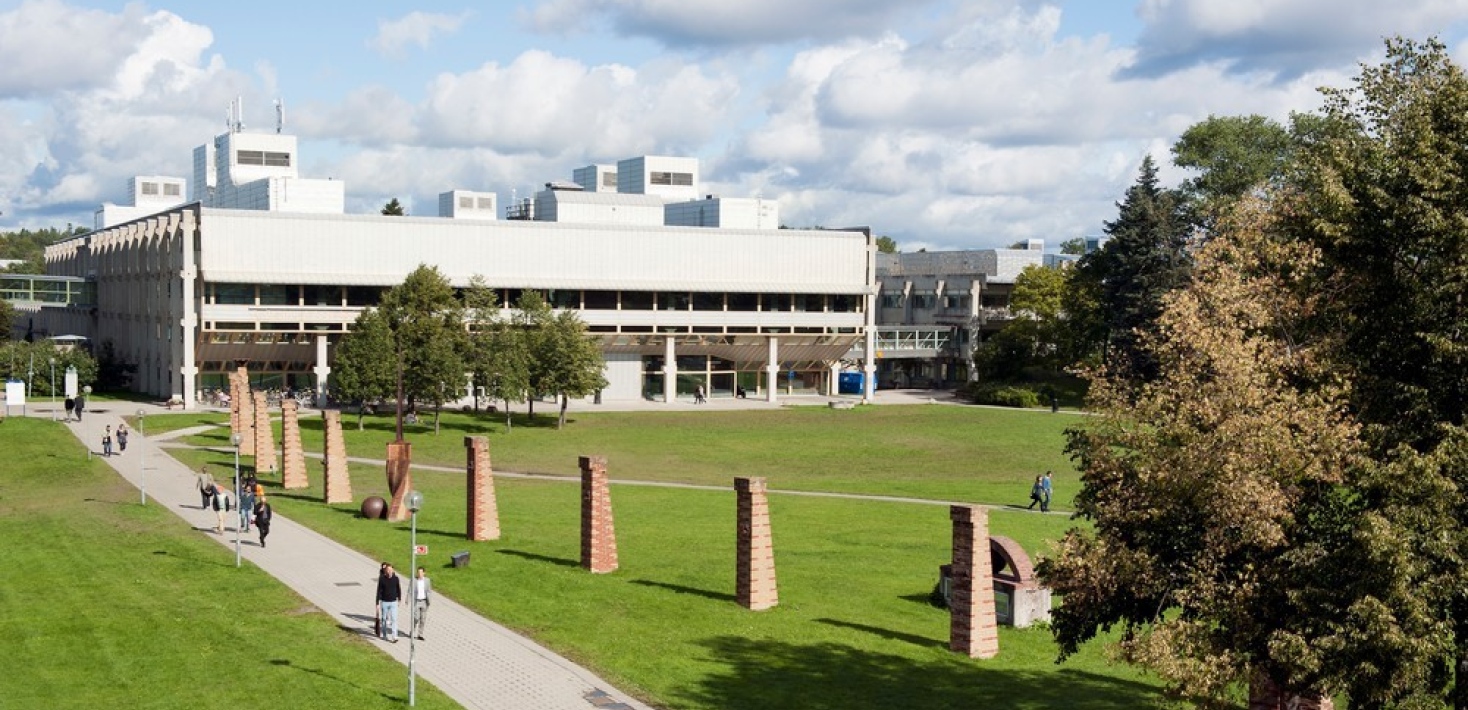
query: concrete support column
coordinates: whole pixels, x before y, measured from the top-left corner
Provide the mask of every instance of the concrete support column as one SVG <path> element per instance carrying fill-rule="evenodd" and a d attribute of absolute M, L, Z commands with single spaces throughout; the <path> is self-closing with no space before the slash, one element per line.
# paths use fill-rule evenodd
<path fill-rule="evenodd" d="M 614 572 L 618 567 L 618 557 L 614 525 L 607 478 L 605 456 L 583 456 L 579 458 L 582 493 L 581 516 L 581 566 L 594 574 Z"/>
<path fill-rule="evenodd" d="M 411 444 L 406 441 L 394 441 L 387 444 L 386 470 L 388 486 L 391 493 L 387 519 L 391 522 L 399 522 L 409 519 L 410 513 L 405 502 L 406 497 L 411 488 Z"/>
<path fill-rule="evenodd" d="M 328 340 L 325 334 L 317 334 L 315 343 L 316 349 L 315 364 L 313 371 L 316 378 L 315 389 L 315 401 L 318 408 L 325 408 L 327 404 L 328 380 L 331 370 L 328 364 Z"/>
<path fill-rule="evenodd" d="M 324 465 L 325 471 L 324 496 L 326 504 L 349 503 L 353 500 L 347 458 L 342 428 L 340 410 L 323 410 L 325 437 Z"/>
<path fill-rule="evenodd" d="M 737 548 L 736 597 L 740 605 L 755 611 L 769 609 L 779 604 L 766 490 L 766 479 L 762 477 L 734 479 L 737 496 Z"/>
<path fill-rule="evenodd" d="M 987 524 L 987 510 L 977 506 L 954 505 L 949 508 L 952 525 L 952 566 L 950 608 L 950 649 L 973 658 L 992 658 L 999 653 L 993 573 Z"/>
<path fill-rule="evenodd" d="M 777 393 L 779 369 L 779 350 L 777 337 L 771 336 L 768 341 L 767 374 L 766 382 L 767 386 L 766 400 L 771 403 L 777 402 Z"/>
<path fill-rule="evenodd" d="M 283 427 L 282 438 L 283 445 L 282 476 L 283 488 L 288 490 L 303 489 L 309 487 L 299 423 L 297 402 L 285 397 L 281 403 Z"/>
<path fill-rule="evenodd" d="M 675 351 L 675 337 L 669 333 L 665 340 L 665 352 L 664 356 L 665 364 L 663 369 L 664 377 L 664 403 L 672 403 L 676 401 L 677 393 L 677 365 Z"/>
<path fill-rule="evenodd" d="M 467 536 L 470 541 L 498 540 L 501 534 L 497 511 L 497 505 L 487 436 L 466 436 L 464 440 L 467 459 Z"/>
<path fill-rule="evenodd" d="M 268 471 L 275 472 L 277 465 L 272 429 L 270 424 L 268 407 L 265 392 L 254 392 L 253 397 L 255 470 L 257 475 Z"/>
<path fill-rule="evenodd" d="M 840 394 L 839 383 L 839 377 L 841 370 L 840 361 L 835 361 L 829 367 L 828 396 L 837 396 Z"/>

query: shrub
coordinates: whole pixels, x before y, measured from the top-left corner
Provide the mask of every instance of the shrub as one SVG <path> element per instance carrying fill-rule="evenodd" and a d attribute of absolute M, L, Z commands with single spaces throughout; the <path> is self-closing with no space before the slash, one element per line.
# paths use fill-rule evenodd
<path fill-rule="evenodd" d="M 996 405 L 1020 408 L 1031 408 L 1041 406 L 1041 397 L 1037 391 L 1026 387 L 996 383 L 975 382 L 967 386 L 965 394 L 976 404 Z"/>

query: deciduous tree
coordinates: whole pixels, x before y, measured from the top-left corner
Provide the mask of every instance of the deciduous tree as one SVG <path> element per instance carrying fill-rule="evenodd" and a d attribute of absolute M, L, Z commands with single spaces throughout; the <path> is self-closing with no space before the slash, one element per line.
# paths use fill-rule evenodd
<path fill-rule="evenodd" d="M 379 309 L 371 308 L 359 314 L 350 331 L 336 346 L 332 377 L 332 393 L 339 401 L 356 403 L 358 407 L 358 428 L 363 429 L 363 416 L 367 403 L 391 399 L 395 394 L 396 376 L 396 354 L 391 330 L 384 314 Z"/>

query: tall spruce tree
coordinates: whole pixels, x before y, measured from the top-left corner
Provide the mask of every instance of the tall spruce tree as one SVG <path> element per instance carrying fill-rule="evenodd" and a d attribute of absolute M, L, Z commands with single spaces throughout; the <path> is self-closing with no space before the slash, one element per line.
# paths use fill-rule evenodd
<path fill-rule="evenodd" d="M 1190 266 L 1188 250 L 1191 228 L 1178 192 L 1160 187 L 1155 163 L 1149 155 L 1142 161 L 1137 182 L 1128 189 L 1116 220 L 1105 224 L 1104 232 L 1111 237 L 1103 248 L 1082 258 L 1076 280 L 1079 287 L 1090 290 L 1092 298 L 1076 299 L 1078 303 L 1093 302 L 1095 311 L 1077 316 L 1094 324 L 1092 330 L 1102 338 L 1103 360 L 1109 369 L 1140 385 L 1159 376 L 1155 358 L 1140 346 L 1141 338 L 1154 330 L 1166 294 L 1187 283 Z"/>

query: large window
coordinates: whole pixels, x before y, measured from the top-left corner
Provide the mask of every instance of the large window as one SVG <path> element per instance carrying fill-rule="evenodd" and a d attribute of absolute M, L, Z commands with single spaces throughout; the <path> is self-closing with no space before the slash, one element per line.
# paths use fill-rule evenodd
<path fill-rule="evenodd" d="M 720 311 L 724 310 L 723 293 L 714 293 L 700 292 L 693 295 L 693 309 L 696 311 Z"/>
<path fill-rule="evenodd" d="M 297 287 L 284 285 L 260 285 L 259 292 L 261 305 L 297 305 Z"/>
<path fill-rule="evenodd" d="M 913 309 L 931 309 L 935 308 L 936 298 L 935 294 L 927 293 L 929 294 L 915 294 L 911 297 Z"/>
<path fill-rule="evenodd" d="M 617 310 L 617 292 L 613 291 L 585 291 L 583 295 L 584 301 L 584 308 L 587 310 Z"/>
<path fill-rule="evenodd" d="M 254 305 L 255 287 L 249 284 L 216 283 L 214 287 L 216 304 L 235 305 Z"/>
<path fill-rule="evenodd" d="M 654 294 L 650 292 L 640 291 L 625 291 L 621 293 L 622 303 L 622 310 L 654 310 Z"/>
<path fill-rule="evenodd" d="M 690 298 L 688 293 L 684 292 L 659 292 L 657 295 L 657 310 L 670 310 L 685 311 L 689 309 Z"/>
<path fill-rule="evenodd" d="M 881 297 L 881 307 L 894 309 L 902 307 L 902 298 L 901 294 L 883 294 Z"/>

